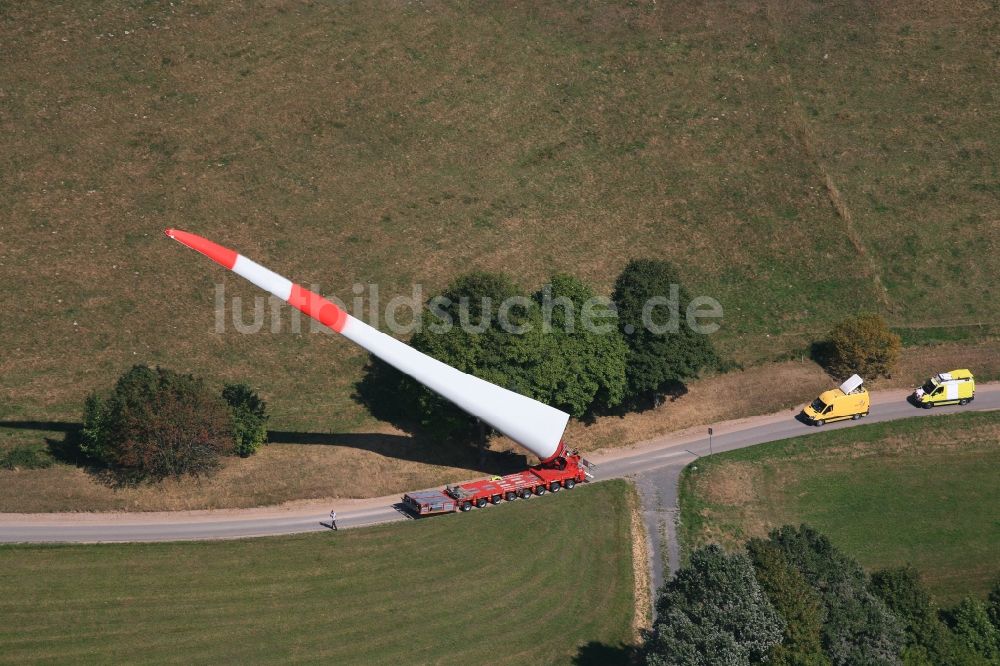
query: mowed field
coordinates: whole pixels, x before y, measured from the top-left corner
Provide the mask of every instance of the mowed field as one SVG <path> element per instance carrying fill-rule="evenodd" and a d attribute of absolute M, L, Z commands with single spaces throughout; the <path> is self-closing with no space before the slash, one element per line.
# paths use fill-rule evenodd
<path fill-rule="evenodd" d="M 0 546 L 0 617 L 0 663 L 219 662 L 275 660 L 335 663 L 568 663 L 597 654 L 610 656 L 633 640 L 634 594 L 630 518 L 632 489 L 623 481 L 587 485 L 560 495 L 463 514 L 393 525 L 304 536 L 237 541 L 134 545 Z"/>
<path fill-rule="evenodd" d="M 914 564 L 933 595 L 942 603 L 952 603 L 968 593 L 983 597 L 1000 575 L 1000 504 L 996 472 L 1000 463 L 1000 412 L 984 412 L 875 424 L 761 445 L 701 459 L 683 473 L 681 489 L 681 531 L 686 549 L 714 541 L 735 548 L 751 536 L 761 536 L 779 525 L 809 523 L 828 535 L 836 546 L 858 559 L 867 569 Z"/>
<path fill-rule="evenodd" d="M 425 297 L 458 273 L 473 268 L 510 271 L 530 290 L 558 270 L 577 274 L 605 293 L 630 256 L 655 256 L 675 262 L 692 293 L 718 297 L 726 314 L 717 345 L 736 360 L 753 363 L 801 349 L 847 313 L 874 309 L 905 330 L 946 325 L 949 339 L 996 324 L 1000 111 L 994 82 L 1000 42 L 997 10 L 988 3 L 767 2 L 503 5 L 267 2 L 252 7 L 204 2 L 0 3 L 4 63 L 0 74 L 0 419 L 76 419 L 85 392 L 108 384 L 133 362 L 156 363 L 199 373 L 212 382 L 241 379 L 258 386 L 274 408 L 274 428 L 299 432 L 369 431 L 377 426 L 351 396 L 366 357 L 348 343 L 322 333 L 291 333 L 288 310 L 266 315 L 261 334 L 243 335 L 231 323 L 236 295 L 247 323 L 258 291 L 161 235 L 165 226 L 189 229 L 225 243 L 306 285 L 351 302 L 354 284 L 378 284 L 383 304 L 420 283 Z M 224 333 L 216 333 L 215 288 L 225 288 Z"/>

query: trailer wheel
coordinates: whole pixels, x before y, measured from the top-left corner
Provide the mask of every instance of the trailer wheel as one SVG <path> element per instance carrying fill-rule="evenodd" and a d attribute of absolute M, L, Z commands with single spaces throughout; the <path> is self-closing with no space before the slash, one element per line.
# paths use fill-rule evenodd
<path fill-rule="evenodd" d="M 963 406 L 967 404 L 968 404 L 969 401 L 967 399 L 963 399 L 959 401 L 959 404 Z"/>
<path fill-rule="evenodd" d="M 573 489 L 576 483 L 574 479 L 570 478 L 571 479 L 567 479 L 564 483 L 566 489 L 569 490 Z"/>
<path fill-rule="evenodd" d="M 485 497 L 481 497 L 476 500 L 476 507 L 479 508 L 484 508 L 487 504 L 487 500 Z"/>
<path fill-rule="evenodd" d="M 855 414 L 852 416 L 852 420 L 857 420 L 861 418 L 861 414 Z"/>
<path fill-rule="evenodd" d="M 816 423 L 817 426 L 823 426 L 825 423 L 825 421 L 823 420 L 817 420 Z"/>
<path fill-rule="evenodd" d="M 471 510 L 472 506 L 471 502 L 467 501 L 464 501 L 461 505 L 460 507 L 461 511 L 466 512 Z"/>
<path fill-rule="evenodd" d="M 506 501 L 511 502 L 515 500 L 516 499 L 518 495 L 513 491 L 508 491 L 505 495 L 505 497 Z"/>
<path fill-rule="evenodd" d="M 931 409 L 934 405 L 934 403 L 927 401 L 929 402 L 924 403 L 924 408 L 927 409 Z"/>
<path fill-rule="evenodd" d="M 545 494 L 546 490 L 546 488 L 544 485 L 540 485 L 535 488 L 535 494 L 540 496 Z"/>
<path fill-rule="evenodd" d="M 523 499 L 527 499 L 531 497 L 532 496 L 532 492 L 530 489 L 526 488 L 520 491 L 520 497 Z"/>
<path fill-rule="evenodd" d="M 561 489 L 561 485 L 559 481 L 553 481 L 549 486 L 549 491 L 553 493 L 557 492 Z"/>
<path fill-rule="evenodd" d="M 492 504 L 497 505 L 501 503 L 502 499 L 501 495 L 492 495 L 491 500 Z"/>

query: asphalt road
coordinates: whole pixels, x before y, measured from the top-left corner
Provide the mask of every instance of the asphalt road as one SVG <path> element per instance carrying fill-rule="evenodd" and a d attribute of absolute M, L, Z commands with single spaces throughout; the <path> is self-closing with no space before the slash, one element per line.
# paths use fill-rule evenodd
<path fill-rule="evenodd" d="M 349 528 L 409 519 L 395 506 L 398 496 L 362 500 L 339 501 L 333 506 L 312 503 L 290 508 L 274 507 L 242 510 L 98 514 L 0 514 L 0 542 L 139 542 L 235 538 L 300 533 L 328 529 L 320 523 L 329 520 L 329 509 L 336 508 L 339 528 Z M 611 450 L 588 457 L 597 464 L 596 479 L 635 476 L 642 495 L 653 557 L 654 587 L 662 580 L 661 562 L 669 561 L 669 569 L 677 565 L 676 540 L 673 534 L 673 512 L 676 506 L 677 476 L 684 465 L 709 452 L 709 440 L 704 427 L 666 436 L 628 449 Z M 863 420 L 829 424 L 820 428 L 807 426 L 796 420 L 794 411 L 713 424 L 712 452 L 721 452 L 771 441 L 833 429 L 916 416 L 928 417 L 964 410 L 1000 410 L 1000 384 L 982 384 L 977 387 L 976 400 L 969 405 L 920 410 L 906 402 L 904 391 L 873 392 L 871 414 Z M 668 551 L 665 558 L 662 549 L 665 539 Z M 555 501 L 545 497 L 532 501 Z"/>

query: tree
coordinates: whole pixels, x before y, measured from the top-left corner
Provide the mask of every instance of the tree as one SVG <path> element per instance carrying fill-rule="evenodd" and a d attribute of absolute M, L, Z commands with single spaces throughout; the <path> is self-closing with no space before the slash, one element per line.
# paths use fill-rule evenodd
<path fill-rule="evenodd" d="M 904 644 L 904 634 L 899 621 L 883 602 L 868 590 L 865 575 L 858 562 L 837 550 L 828 539 L 813 528 L 804 525 L 797 529 L 791 526 L 785 526 L 770 533 L 768 540 L 780 550 L 789 564 L 800 572 L 822 601 L 825 608 L 825 617 L 823 625 L 823 644 L 826 654 L 834 665 L 860 664 L 897 664 Z"/>
<path fill-rule="evenodd" d="M 873 314 L 863 314 L 856 317 L 850 317 L 841 322 L 831 331 L 829 339 L 829 357 L 826 368 L 836 377 L 844 379 L 855 373 L 869 379 L 884 376 L 888 377 L 898 362 L 902 346 L 900 336 L 892 332 L 881 316 Z"/>
<path fill-rule="evenodd" d="M 620 404 L 625 395 L 627 347 L 617 328 L 613 325 L 614 313 L 607 303 L 601 302 L 590 288 L 573 276 L 558 274 L 551 278 L 549 284 L 533 296 L 541 311 L 543 336 L 539 339 L 543 349 L 541 364 L 534 373 L 533 381 L 537 394 L 545 401 L 579 417 L 595 407 L 608 408 Z M 610 330 L 597 329 L 604 322 Z"/>
<path fill-rule="evenodd" d="M 769 662 L 781 665 L 820 666 L 831 663 L 822 649 L 822 633 L 825 609 L 819 596 L 810 586 L 803 575 L 791 566 L 779 548 L 769 541 L 754 538 L 747 543 L 747 552 L 754 566 L 756 578 L 773 606 L 785 621 L 782 643 L 772 646 Z"/>
<path fill-rule="evenodd" d="M 957 640 L 964 647 L 988 660 L 992 663 L 1000 662 L 1000 632 L 991 620 L 989 610 L 986 604 L 981 601 L 966 597 L 957 606 L 945 613 L 946 620 Z"/>
<path fill-rule="evenodd" d="M 996 629 L 1000 632 L 1000 579 L 994 585 L 988 596 L 987 603 L 988 613 L 991 621 Z"/>
<path fill-rule="evenodd" d="M 567 275 L 554 275 L 550 283 L 531 297 L 519 289 L 510 277 L 496 273 L 474 272 L 457 277 L 442 293 L 431 297 L 421 316 L 421 326 L 409 342 L 416 349 L 469 374 L 559 408 L 578 418 L 597 406 L 604 407 L 619 404 L 624 393 L 626 346 L 615 326 L 603 333 L 584 325 L 584 315 L 614 319 L 610 306 L 598 304 L 592 291 L 578 279 Z M 376 407 L 378 412 L 402 425 L 416 416 L 422 427 L 441 435 L 474 434 L 481 425 L 452 404 L 380 362 L 372 360 L 367 377 L 358 386 L 359 397 L 366 402 L 384 401 L 396 395 L 392 409 Z"/>
<path fill-rule="evenodd" d="M 664 585 L 656 602 L 657 618 L 652 630 L 646 638 L 643 652 L 647 665 L 749 664 L 764 660 L 770 649 L 780 642 L 784 624 L 758 583 L 749 558 L 742 554 L 728 555 L 715 545 L 693 552 L 689 565 L 679 570 L 673 579 Z"/>
<path fill-rule="evenodd" d="M 231 422 L 235 446 L 234 450 L 240 457 L 248 457 L 257 451 L 267 440 L 267 421 L 266 404 L 250 386 L 242 383 L 226 383 L 222 392 L 222 397 L 229 406 Z"/>
<path fill-rule="evenodd" d="M 202 382 L 191 375 L 178 373 L 165 369 L 136 365 L 120 377 L 110 395 L 104 398 L 92 394 L 86 401 L 82 434 L 81 451 L 117 469 L 131 480 L 187 475 L 209 474 L 219 466 L 219 457 L 233 453 L 234 447 L 229 411 L 224 400 L 207 389 Z"/>
<path fill-rule="evenodd" d="M 918 572 L 911 566 L 878 570 L 872 574 L 869 587 L 873 594 L 880 598 L 902 623 L 906 636 L 906 647 L 902 654 L 905 664 L 932 664 L 953 665 L 978 663 L 975 655 L 957 642 L 946 626 L 940 619 L 929 595 L 920 581 Z"/>
<path fill-rule="evenodd" d="M 627 397 L 634 402 L 656 397 L 669 390 L 682 387 L 684 382 L 697 376 L 702 369 L 719 366 L 719 360 L 707 335 L 697 332 L 687 325 L 685 313 L 691 299 L 681 284 L 674 270 L 666 261 L 645 259 L 631 261 L 617 278 L 612 296 L 619 318 L 619 325 L 628 346 L 627 371 Z"/>

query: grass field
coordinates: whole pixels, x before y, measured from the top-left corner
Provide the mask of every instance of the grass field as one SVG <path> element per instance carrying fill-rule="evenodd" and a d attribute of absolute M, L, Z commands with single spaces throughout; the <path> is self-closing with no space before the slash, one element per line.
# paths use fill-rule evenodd
<path fill-rule="evenodd" d="M 369 429 L 370 417 L 350 397 L 365 357 L 348 343 L 317 333 L 289 334 L 287 309 L 281 333 L 214 333 L 214 284 L 251 303 L 259 292 L 161 236 L 168 225 L 201 231 L 305 283 L 350 301 L 354 282 L 380 284 L 383 303 L 419 281 L 428 293 L 468 268 L 505 269 L 533 288 L 554 271 L 570 271 L 605 291 L 630 256 L 649 255 L 675 260 L 692 292 L 718 297 L 727 311 L 718 346 L 741 361 L 757 361 L 802 348 L 847 313 L 874 308 L 900 326 L 996 324 L 999 103 L 992 82 L 1000 32 L 996 9 L 977 3 L 887 2 L 650 4 L 491 6 L 297 3 L 279 1 L 251 8 L 200 2 L 0 3 L 6 59 L 0 75 L 0 334 L 0 419 L 76 418 L 83 395 L 139 361 L 199 372 L 213 382 L 243 378 L 259 386 L 274 407 L 276 428 L 326 432 Z"/>
<path fill-rule="evenodd" d="M 0 618 L 0 663 L 30 663 L 301 661 L 331 663 L 564 663 L 596 653 L 607 656 L 632 640 L 633 600 L 632 538 L 630 534 L 630 486 L 618 481 L 590 485 L 537 502 L 519 503 L 448 517 L 334 533 L 225 542 L 125 545 L 0 547 Z"/>
<path fill-rule="evenodd" d="M 759 536 L 782 524 L 809 523 L 827 534 L 836 545 L 858 559 L 867 569 L 913 563 L 938 601 L 949 603 L 968 593 L 983 596 L 1000 576 L 1000 511 L 996 472 L 1000 464 L 1000 412 L 985 412 L 884 423 L 796 438 L 704 458 L 684 471 L 681 488 L 681 535 L 686 549 L 713 541 L 734 548 L 751 536 Z"/>

